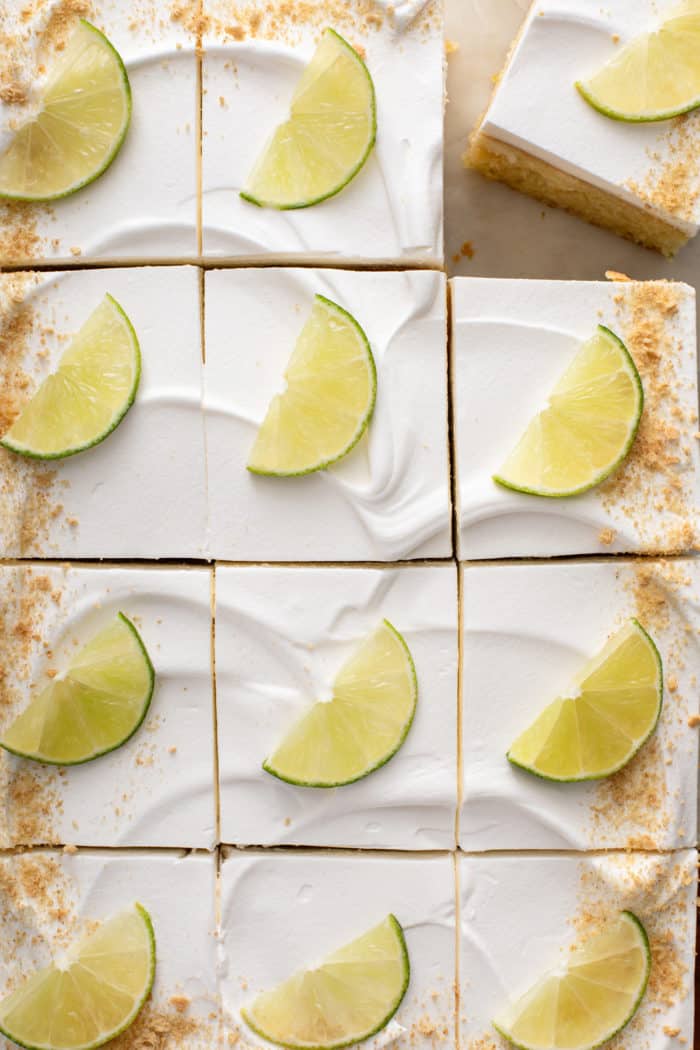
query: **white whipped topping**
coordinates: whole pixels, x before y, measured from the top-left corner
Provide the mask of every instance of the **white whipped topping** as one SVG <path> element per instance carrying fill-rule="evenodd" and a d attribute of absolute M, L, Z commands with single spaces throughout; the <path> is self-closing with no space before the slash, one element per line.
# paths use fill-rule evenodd
<path fill-rule="evenodd" d="M 220 754 L 222 840 L 232 844 L 281 844 L 410 849 L 453 848 L 457 784 L 455 740 L 456 728 L 457 620 L 455 569 L 449 565 L 385 570 L 331 568 L 218 567 L 216 585 L 217 698 Z M 347 659 L 385 618 L 403 635 L 414 661 L 418 684 L 418 703 L 414 722 L 398 753 L 383 767 L 354 784 L 335 789 L 296 788 L 264 772 L 261 765 L 299 717 L 318 699 L 330 697 L 334 678 Z"/>
<path fill-rule="evenodd" d="M 268 269 L 210 271 L 205 277 L 206 329 L 205 407 L 209 464 L 210 552 L 214 557 L 236 560 L 388 560 L 410 557 L 448 556 L 451 552 L 447 453 L 445 343 L 445 284 L 442 275 L 430 272 L 363 274 L 342 270 Z M 258 425 L 262 422 L 317 293 L 323 294 L 349 311 L 365 330 L 377 365 L 377 401 L 367 434 L 346 458 L 322 473 L 291 479 L 261 478 L 247 473 L 246 464 Z"/>
<path fill-rule="evenodd" d="M 259 992 L 273 987 L 294 973 L 318 965 L 328 954 L 356 938 L 393 912 L 404 930 L 411 969 L 411 984 L 392 1025 L 361 1046 L 377 1050 L 395 1040 L 403 1047 L 400 1028 L 406 1030 L 405 1043 L 420 1050 L 433 1048 L 433 1024 L 448 1042 L 454 1040 L 454 999 L 455 903 L 452 859 L 447 856 L 395 857 L 384 855 L 355 855 L 298 851 L 293 853 L 230 854 L 223 863 L 221 877 L 222 977 L 221 987 L 226 1027 L 238 1026 L 246 1048 L 270 1045 L 255 1035 L 240 1018 L 240 1009 L 250 1004 Z"/>
<path fill-rule="evenodd" d="M 687 728 L 688 718 L 698 712 L 697 690 L 693 683 L 700 672 L 700 653 L 691 640 L 700 629 L 700 562 L 685 558 L 673 563 L 674 573 L 690 580 L 687 585 L 667 580 L 662 562 L 646 561 L 645 570 L 653 573 L 655 592 L 667 596 L 668 623 L 662 630 L 657 622 L 646 622 L 634 599 L 635 562 L 569 562 L 540 565 L 464 566 L 463 661 L 468 670 L 463 683 L 462 755 L 464 771 L 459 841 L 465 850 L 588 849 L 625 848 L 631 839 L 651 841 L 656 849 L 673 849 L 694 844 L 696 837 L 697 734 Z M 652 812 L 642 803 L 627 813 L 628 790 L 616 804 L 605 783 L 560 784 L 547 782 L 512 766 L 506 759 L 506 751 L 547 705 L 563 695 L 579 671 L 598 653 L 609 636 L 633 616 L 639 617 L 659 648 L 666 681 L 674 684 L 673 694 L 667 690 L 661 717 L 653 738 L 635 761 L 649 783 L 657 785 L 658 798 Z"/>
<path fill-rule="evenodd" d="M 687 177 L 674 167 L 684 154 L 695 157 L 700 147 L 700 116 L 694 114 L 683 121 L 680 137 L 678 121 L 634 124 L 612 120 L 594 110 L 575 89 L 575 81 L 588 79 L 638 33 L 650 31 L 679 6 L 672 2 L 609 0 L 605 5 L 594 5 L 588 0 L 539 0 L 531 6 L 513 56 L 501 78 L 481 127 L 488 136 L 515 146 L 623 200 L 649 208 L 667 222 L 693 235 L 700 221 L 700 167 L 687 179 L 687 209 L 673 215 L 652 193 L 661 174 L 680 185 Z M 651 201 L 642 199 L 651 190 Z"/>
<path fill-rule="evenodd" d="M 640 491 L 634 499 L 607 497 L 600 486 L 576 497 L 553 499 L 530 496 L 505 489 L 492 480 L 534 416 L 542 408 L 554 386 L 581 344 L 592 336 L 598 324 L 605 324 L 624 338 L 628 297 L 634 294 L 634 283 L 495 280 L 457 278 L 452 281 L 455 418 L 460 557 L 465 559 L 572 554 L 629 552 L 665 543 L 684 519 L 675 508 L 653 498 L 653 480 L 648 497 Z M 690 519 L 700 501 L 700 448 L 693 436 L 698 403 L 694 291 L 685 285 L 677 285 L 678 311 L 667 319 L 668 336 L 676 341 L 673 359 L 677 382 L 667 400 L 669 409 L 675 397 L 684 417 L 677 421 L 684 446 L 688 448 L 688 467 L 679 466 L 678 475 L 687 494 L 687 514 Z M 599 537 L 607 530 L 613 530 L 613 543 L 605 545 Z"/>
<path fill-rule="evenodd" d="M 20 699 L 3 715 L 3 729 L 19 714 L 30 694 L 47 682 L 46 671 L 66 669 L 76 651 L 121 612 L 134 622 L 154 666 L 157 682 L 145 722 L 130 740 L 109 755 L 62 771 L 0 752 L 0 844 L 4 849 L 18 844 L 73 843 L 100 846 L 175 846 L 210 849 L 216 841 L 216 818 L 211 669 L 211 572 L 207 569 L 176 570 L 34 566 L 30 578 L 25 568 L 0 567 L 0 593 L 3 609 L 3 631 L 22 621 L 23 602 L 27 603 L 37 635 L 27 658 L 17 659 L 8 672 Z M 22 797 L 15 801 L 13 786 L 20 775 L 30 777 L 35 786 L 35 809 L 50 808 L 34 826 L 32 804 Z M 30 580 L 45 577 L 50 592 L 58 596 L 39 603 Z"/>

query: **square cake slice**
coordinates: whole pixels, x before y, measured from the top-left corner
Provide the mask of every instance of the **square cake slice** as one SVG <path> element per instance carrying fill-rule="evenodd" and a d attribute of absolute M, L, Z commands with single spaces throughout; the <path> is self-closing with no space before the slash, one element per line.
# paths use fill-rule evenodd
<path fill-rule="evenodd" d="M 374 273 L 290 268 L 210 270 L 205 276 L 206 330 L 205 404 L 208 456 L 210 523 L 209 553 L 214 558 L 238 561 L 386 561 L 451 555 L 451 532 L 447 424 L 446 333 L 446 286 L 442 274 L 427 271 Z M 325 470 L 296 477 L 265 477 L 246 470 L 256 434 L 273 397 L 285 389 L 284 371 L 319 293 L 350 314 L 365 332 L 376 366 L 376 400 L 367 431 L 349 453 Z"/>
<path fill-rule="evenodd" d="M 695 292 L 686 285 L 667 282 L 582 282 L 456 278 L 451 282 L 453 379 L 455 410 L 457 494 L 460 559 L 474 559 L 632 552 L 669 553 L 694 549 L 700 490 Z M 547 406 L 551 393 L 583 345 L 598 332 L 605 325 L 626 347 L 635 364 L 644 393 L 639 428 L 627 454 L 606 480 L 579 494 L 554 498 L 506 488 L 494 480 L 530 423 Z M 587 422 L 575 438 L 578 448 L 585 447 Z"/>
<path fill-rule="evenodd" d="M 70 854 L 42 850 L 0 857 L 0 884 L 2 888 L 2 938 L 0 942 L 0 998 L 11 992 L 38 970 L 65 957 L 66 950 L 99 925 L 139 902 L 151 917 L 157 954 L 152 995 L 128 1030 L 109 1045 L 119 1050 L 168 1044 L 190 1050 L 206 1050 L 216 1044 L 219 1033 L 219 1001 L 217 984 L 216 923 L 216 861 L 214 856 L 173 852 L 86 851 Z M 14 1050 L 15 1044 L 0 1036 L 1 1050 Z"/>
<path fill-rule="evenodd" d="M 125 567 L 93 568 L 28 565 L 0 567 L 0 665 L 7 670 L 0 683 L 3 734 L 26 707 L 29 699 L 67 670 L 81 648 L 111 623 L 120 611 L 138 631 L 155 671 L 155 686 L 145 718 L 132 737 L 114 750 L 83 764 L 59 767 L 0 751 L 0 848 L 48 843 L 61 845 L 213 848 L 217 839 L 213 693 L 211 659 L 211 572 L 207 569 L 134 569 Z"/>
<path fill-rule="evenodd" d="M 245 1047 L 264 1047 L 270 1045 L 247 1026 L 240 1011 L 249 1008 L 259 993 L 269 990 L 299 971 L 319 966 L 328 955 L 356 939 L 393 914 L 403 930 L 410 967 L 410 980 L 402 1002 L 389 1024 L 362 1045 L 377 1050 L 393 1041 L 393 1046 L 430 1050 L 437 1043 L 455 1045 L 455 897 L 453 860 L 448 855 L 418 856 L 369 856 L 316 852 L 264 852 L 247 854 L 234 851 L 225 856 L 221 871 L 221 927 L 223 960 L 221 986 L 224 1037 L 234 1043 L 237 1035 Z"/>
<path fill-rule="evenodd" d="M 700 562 L 693 559 L 563 562 L 540 565 L 463 566 L 463 636 L 462 731 L 463 787 L 459 842 L 466 851 L 553 849 L 594 850 L 613 848 L 667 850 L 695 844 L 699 654 L 696 640 L 700 631 Z M 646 630 L 659 651 L 665 688 L 659 720 L 650 737 L 620 771 L 602 779 L 570 784 L 544 779 L 509 762 L 505 753 L 555 699 L 572 695 L 572 684 L 609 638 L 634 618 Z"/>
<path fill-rule="evenodd" d="M 457 648 L 456 572 L 452 566 L 408 567 L 398 569 L 219 567 L 216 572 L 216 618 L 217 686 L 222 840 L 233 845 L 293 845 L 420 850 L 453 847 L 456 804 Z M 331 700 L 339 671 L 386 619 L 405 641 L 414 665 L 418 696 L 413 721 L 404 740 L 385 764 L 357 780 L 334 789 L 294 785 L 263 769 L 263 765 L 315 702 Z M 372 744 L 360 734 L 359 747 Z M 381 674 L 381 663 L 372 673 Z"/>
<path fill-rule="evenodd" d="M 560 206 L 589 221 L 671 256 L 696 232 L 700 223 L 700 119 L 696 113 L 651 123 L 622 122 L 594 109 L 575 88 L 576 81 L 587 80 L 641 33 L 649 33 L 679 9 L 675 2 L 613 0 L 593 9 L 587 0 L 534 0 L 513 45 L 487 109 L 473 133 L 465 164 L 547 203 Z"/>
<path fill-rule="evenodd" d="M 626 1050 L 677 1050 L 678 1046 L 692 1045 L 693 1024 L 697 874 L 697 852 L 689 850 L 663 855 L 636 852 L 582 856 L 554 855 L 538 857 L 514 855 L 460 857 L 459 869 L 461 912 L 460 941 L 461 1047 L 470 1050 L 510 1046 L 496 1034 L 492 1022 L 549 972 L 560 973 L 566 964 L 569 948 L 591 937 L 616 920 L 622 910 L 631 911 L 643 925 L 650 941 L 651 967 L 648 986 L 638 1010 L 620 1036 Z"/>
<path fill-rule="evenodd" d="M 0 378 L 0 423 L 3 435 L 48 374 L 55 371 L 70 342 L 109 293 L 128 316 L 140 345 L 141 375 L 134 402 L 119 425 L 100 444 L 64 459 L 40 461 L 0 448 L 0 557 L 119 558 L 202 557 L 205 548 L 207 512 L 204 425 L 202 410 L 202 362 L 198 273 L 194 267 L 136 267 L 41 273 L 22 272 L 0 275 Z"/>
<path fill-rule="evenodd" d="M 293 5 L 281 0 L 204 0 L 202 187 L 203 252 L 205 256 L 299 262 L 305 259 L 346 263 L 440 264 L 442 260 L 442 178 L 444 71 L 442 0 L 412 0 L 404 5 L 328 3 L 318 0 Z M 375 89 L 377 138 L 363 166 L 339 192 L 315 204 L 284 210 L 269 206 L 260 207 L 241 197 L 252 171 L 278 125 L 288 118 L 295 89 L 327 28 L 338 32 L 363 58 Z M 332 144 L 328 163 L 337 161 Z M 311 114 L 309 139 L 314 140 Z"/>
<path fill-rule="evenodd" d="M 171 17 L 179 7 L 154 0 L 92 0 L 67 4 L 28 4 L 21 0 L 5 0 L 0 15 L 1 58 L 0 63 L 0 154 L 9 146 L 15 130 L 35 112 L 43 91 L 82 16 L 106 36 L 122 58 L 130 84 L 132 107 L 130 124 L 116 157 L 103 173 L 73 194 L 46 203 L 0 202 L 0 265 L 128 259 L 170 259 L 196 256 L 198 248 L 197 220 L 198 118 L 199 109 L 195 31 L 186 18 Z"/>

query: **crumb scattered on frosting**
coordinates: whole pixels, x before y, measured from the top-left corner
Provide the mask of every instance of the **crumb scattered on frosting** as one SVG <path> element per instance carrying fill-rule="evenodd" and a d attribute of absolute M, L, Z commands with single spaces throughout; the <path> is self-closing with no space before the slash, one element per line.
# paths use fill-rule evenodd
<path fill-rule="evenodd" d="M 642 379 L 645 401 L 640 426 L 631 451 L 622 465 L 600 489 L 603 505 L 615 519 L 624 518 L 633 523 L 646 553 L 679 553 L 693 549 L 696 544 L 696 524 L 698 509 L 694 506 L 693 481 L 692 435 L 697 429 L 697 408 L 688 409 L 679 365 L 689 348 L 683 344 L 676 325 L 684 289 L 668 281 L 623 283 L 614 298 L 617 314 L 615 325 L 632 356 Z"/>
<path fill-rule="evenodd" d="M 679 685 L 681 672 L 687 666 L 689 650 L 699 645 L 691 627 L 680 612 L 684 606 L 696 603 L 700 597 L 692 592 L 692 580 L 683 562 L 672 560 L 640 560 L 625 565 L 621 572 L 622 585 L 632 599 L 634 616 L 650 634 L 660 648 L 666 689 L 660 724 L 652 737 L 626 767 L 616 774 L 601 781 L 596 786 L 588 832 L 590 846 L 604 848 L 619 842 L 621 832 L 627 832 L 625 846 L 629 849 L 652 850 L 663 848 L 674 817 L 683 811 L 684 799 L 673 796 L 667 784 L 666 771 L 681 749 L 693 748 L 687 726 L 697 703 L 695 696 L 685 696 Z"/>
<path fill-rule="evenodd" d="M 669 214 L 682 220 L 692 221 L 700 198 L 700 127 L 696 114 L 690 113 L 673 120 L 664 135 L 662 153 L 658 150 L 649 152 L 650 168 L 642 181 L 629 180 L 626 186 L 637 194 L 643 201 L 662 209 Z"/>

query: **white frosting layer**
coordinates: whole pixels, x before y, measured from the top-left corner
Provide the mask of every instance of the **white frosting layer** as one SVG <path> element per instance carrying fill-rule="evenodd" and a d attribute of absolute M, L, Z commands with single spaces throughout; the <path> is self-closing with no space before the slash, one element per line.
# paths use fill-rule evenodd
<path fill-rule="evenodd" d="M 34 514 L 32 500 L 36 490 L 31 466 L 9 452 L 0 457 L 0 471 L 15 475 L 12 485 L 0 484 L 0 555 L 40 555 L 58 557 L 195 557 L 203 555 L 206 533 L 206 464 L 201 398 L 202 376 L 198 275 L 194 267 L 85 270 L 45 275 L 24 294 L 34 310 L 35 324 L 28 341 L 25 368 L 37 382 L 54 369 L 68 342 L 108 291 L 129 315 L 140 343 L 143 370 L 135 402 L 118 428 L 99 446 L 51 465 L 57 476 L 48 498 L 64 510 L 39 525 L 37 538 L 29 543 L 20 533 L 21 526 Z M 0 309 L 0 320 L 9 328 L 14 314 Z M 0 292 L 8 291 L 14 277 L 0 277 Z"/>
<path fill-rule="evenodd" d="M 674 285 L 678 295 L 678 311 L 666 319 L 665 332 L 675 343 L 673 362 L 677 383 L 666 399 L 668 422 L 678 426 L 683 457 L 676 478 L 687 495 L 685 517 L 665 503 L 666 478 L 649 475 L 648 487 L 617 499 L 614 489 L 595 488 L 580 496 L 552 500 L 506 490 L 492 480 L 534 415 L 545 405 L 548 395 L 582 343 L 593 335 L 597 324 L 605 324 L 625 338 L 626 307 L 638 286 L 633 283 L 536 281 L 457 278 L 452 281 L 454 387 L 459 533 L 459 556 L 464 559 L 628 552 L 651 548 L 666 550 L 676 545 L 671 540 L 684 520 L 692 518 L 700 501 L 700 447 L 696 439 L 698 402 L 694 291 L 685 285 Z M 612 544 L 601 543 L 601 532 L 611 529 L 615 535 Z M 670 414 L 675 402 L 683 418 Z"/>
<path fill-rule="evenodd" d="M 679 190 L 687 177 L 676 168 L 684 153 L 692 159 L 700 147 L 700 117 L 694 113 L 679 126 L 679 120 L 647 124 L 627 124 L 604 117 L 585 102 L 574 86 L 576 80 L 586 80 L 612 58 L 632 38 L 655 27 L 680 6 L 673 0 L 638 0 L 610 0 L 604 5 L 592 5 L 589 0 L 537 0 L 531 7 L 514 53 L 502 76 L 480 129 L 491 137 L 520 148 L 618 198 L 646 208 L 691 235 L 696 232 L 700 218 L 700 171 L 691 159 L 685 208 L 675 214 L 659 203 L 651 204 L 642 198 L 646 189 L 654 199 L 653 188 L 662 174 L 676 182 Z"/>
<path fill-rule="evenodd" d="M 222 841 L 234 844 L 282 844 L 411 849 L 453 848 L 456 803 L 457 643 L 456 576 L 452 566 L 384 570 L 350 569 L 218 568 L 216 582 L 217 697 L 220 757 Z M 386 617 L 404 637 L 415 663 L 419 698 L 414 722 L 404 743 L 388 764 L 357 783 L 331 790 L 292 787 L 262 770 L 262 762 L 313 701 L 330 698 L 334 677 L 362 640 L 372 633 Z"/>
<path fill-rule="evenodd" d="M 439 557 L 451 554 L 447 437 L 447 407 L 445 341 L 445 283 L 442 275 L 432 272 L 361 273 L 337 270 L 267 269 L 210 271 L 205 275 L 206 331 L 205 404 L 209 468 L 210 552 L 213 557 L 246 561 L 392 560 L 413 557 Z M 284 479 L 253 476 L 246 468 L 249 453 L 272 396 L 279 391 L 285 368 L 318 292 L 347 309 L 364 328 L 377 365 L 377 401 L 367 433 L 352 452 L 331 469 L 305 477 Z"/>
<path fill-rule="evenodd" d="M 0 857 L 0 878 L 19 891 L 19 901 L 3 911 L 3 936 L 0 940 L 0 987 L 8 990 L 40 967 L 57 958 L 97 920 L 106 920 L 138 901 L 147 909 L 153 922 L 157 951 L 157 962 L 151 1003 L 145 1007 L 146 1015 L 152 1008 L 174 1018 L 178 1016 L 169 998 L 180 994 L 191 1000 L 185 1016 L 201 1023 L 187 1038 L 187 1050 L 204 1050 L 216 1044 L 217 1023 L 209 1017 L 218 1005 L 216 966 L 215 913 L 215 858 L 202 855 L 180 855 L 176 853 L 112 853 L 101 851 L 82 851 L 72 856 L 39 851 L 21 856 Z M 32 875 L 47 891 L 32 895 Z M 14 1045 L 0 1036 L 1 1050 L 14 1050 Z"/>
<path fill-rule="evenodd" d="M 688 559 L 670 563 L 619 561 L 498 566 L 463 567 L 463 709 L 462 714 L 463 798 L 460 820 L 460 843 L 465 850 L 576 849 L 627 847 L 631 840 L 645 841 L 645 848 L 672 849 L 696 842 L 697 729 L 688 727 L 688 717 L 698 711 L 696 678 L 700 675 L 700 655 L 693 639 L 700 631 L 700 561 Z M 636 615 L 653 636 L 661 654 L 666 684 L 663 712 L 655 734 L 627 770 L 608 781 L 573 784 L 549 783 L 512 766 L 505 757 L 510 745 L 551 701 L 562 695 L 585 663 L 598 652 L 609 635 L 631 617 Z M 643 594 L 666 598 L 667 626 L 647 620 L 633 599 L 639 571 L 644 574 Z"/>
<path fill-rule="evenodd" d="M 20 258 L 13 251 L 10 262 L 24 262 L 42 259 L 52 262 L 75 261 L 75 249 L 83 259 L 160 258 L 191 256 L 197 254 L 197 183 L 198 145 L 196 132 L 198 115 L 197 72 L 194 41 L 181 20 L 171 19 L 171 5 L 153 0 L 91 0 L 87 19 L 103 31 L 120 54 L 126 66 L 132 93 L 132 121 L 123 145 L 112 165 L 100 178 L 76 194 L 30 212 L 30 221 L 35 219 L 39 243 Z M 7 32 L 15 38 L 16 54 L 3 56 L 2 63 L 18 62 L 23 81 L 33 85 L 32 107 L 46 79 L 36 74 L 37 48 L 44 27 L 56 11 L 65 6 L 58 0 L 48 0 L 29 23 L 20 13 L 30 8 L 23 0 L 6 0 L 3 13 Z M 0 104 L 0 150 L 8 139 L 8 122 L 22 117 L 23 107 Z M 2 216 L 4 225 L 25 228 L 28 220 L 25 210 L 13 216 L 12 209 Z M 50 52 L 46 65 L 47 75 L 54 56 Z"/>
<path fill-rule="evenodd" d="M 270 1046 L 251 1031 L 240 1018 L 240 1011 L 261 991 L 271 988 L 298 970 L 318 965 L 326 955 L 357 937 L 393 912 L 404 929 L 411 968 L 410 985 L 391 1026 L 361 1046 L 377 1048 L 396 1038 L 395 1046 L 427 1050 L 434 1045 L 433 1025 L 448 1046 L 454 1041 L 455 904 L 452 860 L 448 856 L 420 857 L 356 856 L 299 852 L 291 854 L 230 854 L 222 865 L 221 882 L 222 963 L 221 989 L 224 1012 L 224 1032 L 239 1029 L 244 1047 Z"/>
<path fill-rule="evenodd" d="M 228 0 L 205 0 L 204 9 L 211 22 L 205 41 L 203 72 L 203 254 L 255 258 L 265 255 L 375 261 L 438 262 L 442 260 L 442 179 L 444 66 L 441 0 L 431 5 L 415 0 L 396 5 L 395 17 L 384 16 L 379 4 L 369 24 L 360 12 L 349 26 L 334 23 L 334 13 L 304 22 L 305 14 L 285 29 L 289 15 L 280 15 L 281 29 L 269 39 L 247 35 L 247 21 L 254 10 L 263 13 L 268 6 L 254 0 L 233 4 Z M 362 49 L 377 92 L 377 143 L 361 172 L 336 197 L 306 209 L 287 211 L 257 208 L 238 196 L 274 128 L 287 117 L 292 93 L 327 23 L 346 35 L 353 45 Z M 239 43 L 225 28 L 240 22 L 245 36 Z M 311 0 L 323 12 L 324 0 Z"/>
<path fill-rule="evenodd" d="M 156 671 L 156 686 L 145 723 L 125 745 L 106 756 L 62 771 L 0 752 L 0 845 L 4 848 L 20 843 L 75 843 L 92 846 L 168 846 L 213 848 L 216 838 L 213 705 L 211 666 L 211 572 L 206 569 L 182 570 L 35 566 L 31 569 L 6 566 L 0 569 L 0 600 L 3 609 L 0 653 L 11 654 L 6 685 L 17 690 L 18 699 L 3 714 L 3 728 L 22 710 L 32 688 L 42 688 L 48 669 L 63 671 L 79 646 L 84 644 L 121 611 L 136 624 Z M 20 635 L 16 624 L 31 623 L 32 639 L 28 648 L 12 640 Z"/>
<path fill-rule="evenodd" d="M 675 1050 L 679 1043 L 672 1030 L 688 1043 L 692 1043 L 696 876 L 697 852 L 688 851 L 665 857 L 638 853 L 603 856 L 542 856 L 461 857 L 459 867 L 461 891 L 461 1046 L 469 1047 L 484 1036 L 497 1040 L 491 1021 L 548 971 L 565 962 L 567 948 L 578 939 L 572 923 L 583 914 L 614 917 L 623 909 L 631 909 L 645 925 L 659 954 L 655 962 L 665 970 L 654 976 L 635 1018 L 623 1035 L 624 1046 L 630 1050 Z M 683 974 L 684 993 L 673 989 L 674 973 Z"/>

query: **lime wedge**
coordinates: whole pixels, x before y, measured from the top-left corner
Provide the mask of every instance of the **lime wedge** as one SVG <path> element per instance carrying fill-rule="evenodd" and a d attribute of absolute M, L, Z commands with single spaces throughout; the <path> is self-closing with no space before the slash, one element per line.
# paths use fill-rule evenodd
<path fill-rule="evenodd" d="M 309 787 L 336 787 L 361 779 L 389 761 L 402 745 L 413 721 L 417 699 L 417 682 L 412 658 L 404 639 L 387 620 L 365 640 L 340 671 L 334 683 L 332 700 L 325 702 L 318 702 L 293 726 L 277 749 L 262 765 L 266 771 L 287 782 Z"/>
<path fill-rule="evenodd" d="M 97 930 L 69 950 L 65 964 L 50 966 L 34 974 L 0 1004 L 0 1032 L 14 1042 L 31 1050 L 90 1050 L 111 1040 L 130 1026 L 150 995 L 155 973 L 155 939 L 150 917 L 140 904 L 135 905 L 101 924 Z"/>
<path fill-rule="evenodd" d="M 53 679 L 17 718 L 0 741 L 0 746 L 22 757 L 48 764 L 69 765 L 87 762 L 119 747 L 131 737 L 143 722 L 151 701 L 155 679 L 154 670 L 136 627 L 120 612 L 114 620 L 79 651 L 64 674 Z"/>
<path fill-rule="evenodd" d="M 248 468 L 253 473 L 283 476 L 305 474 L 325 468 L 349 452 L 364 433 L 373 412 L 376 394 L 376 369 L 367 338 L 357 321 L 341 307 L 317 294 L 310 317 L 301 332 L 285 372 L 286 390 L 272 400 L 251 452 Z"/>
<path fill-rule="evenodd" d="M 579 781 L 606 777 L 625 766 L 654 732 L 661 712 L 663 692 L 663 678 L 661 658 L 653 641 L 637 621 L 633 619 L 609 639 L 601 651 L 579 674 L 569 697 L 558 699 L 545 708 L 535 721 L 513 744 L 507 756 L 512 763 L 545 779 L 561 781 Z"/>
<path fill-rule="evenodd" d="M 0 197 L 28 201 L 46 201 L 66 196 L 80 189 L 100 176 L 113 161 L 125 138 L 131 115 L 131 96 L 127 72 L 118 53 L 104 35 L 88 22 L 81 20 L 50 76 L 35 116 L 22 125 L 0 157 Z"/>
<path fill-rule="evenodd" d="M 651 965 L 651 956 L 648 939 L 642 923 L 631 912 L 623 911 L 617 919 L 568 955 L 566 966 L 545 976 L 493 1023 L 497 1031 L 521 1050 L 590 1050 L 606 1042 L 627 1025 L 637 1010 L 646 991 Z"/>
<path fill-rule="evenodd" d="M 0 441 L 0 445 L 16 453 L 39 459 L 59 459 L 81 452 L 102 442 L 121 422 L 134 401 L 141 374 L 141 356 L 137 338 L 129 319 L 116 301 L 107 294 L 81 328 L 62 357 L 57 370 L 47 377 L 11 427 Z"/>
<path fill-rule="evenodd" d="M 550 395 L 547 406 L 532 421 L 494 480 L 505 487 L 533 495 L 548 497 L 560 497 L 576 495 L 598 485 L 618 467 L 630 450 L 640 423 L 644 400 L 641 380 L 633 360 L 622 341 L 605 326 L 598 326 L 596 334 L 582 346 Z"/>
<path fill-rule="evenodd" d="M 587 102 L 602 114 L 617 120 L 632 122 L 660 121 L 683 114 L 700 106 L 700 0 L 687 0 L 664 22 L 652 32 L 635 37 L 614 55 L 612 59 L 588 80 L 576 83 L 576 87 Z"/>
<path fill-rule="evenodd" d="M 390 914 L 383 922 L 328 957 L 318 968 L 297 973 L 274 989 L 260 994 L 249 1008 L 242 1011 L 243 1018 L 255 1033 L 273 1043 L 297 1050 L 330 1050 L 355 1044 L 372 1036 L 385 1027 L 398 1009 L 408 987 L 410 966 L 402 927 Z"/>
<path fill-rule="evenodd" d="M 376 133 L 376 108 L 373 82 L 366 66 L 356 51 L 334 30 L 327 28 L 294 93 L 289 118 L 277 128 L 256 164 L 240 196 L 258 206 L 288 209 L 308 207 L 337 194 L 351 181 L 364 165 L 374 144 Z"/>

